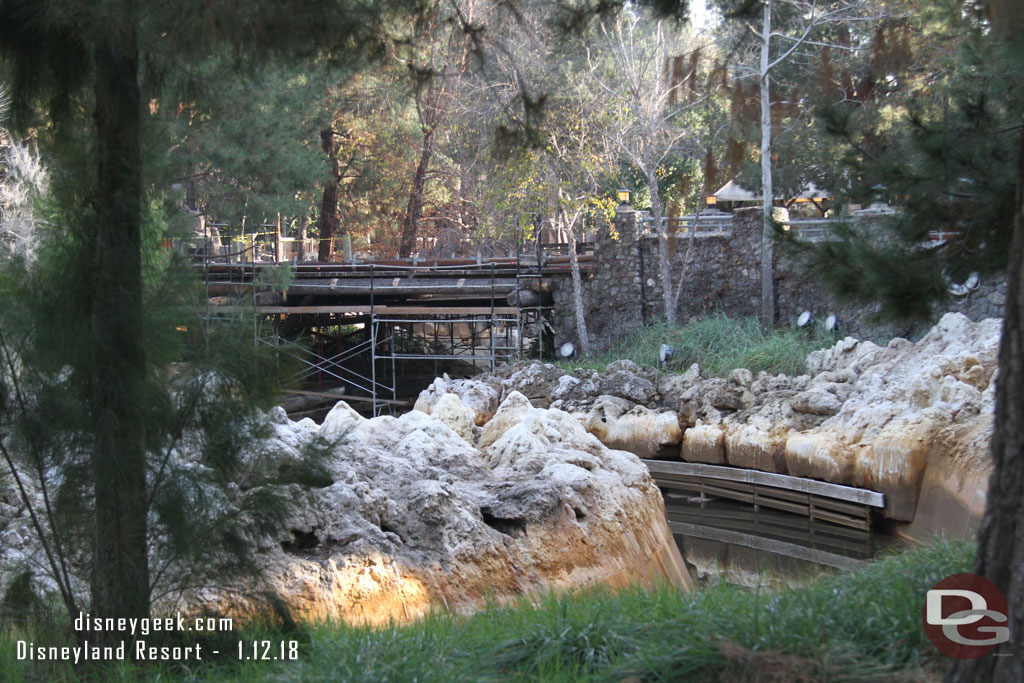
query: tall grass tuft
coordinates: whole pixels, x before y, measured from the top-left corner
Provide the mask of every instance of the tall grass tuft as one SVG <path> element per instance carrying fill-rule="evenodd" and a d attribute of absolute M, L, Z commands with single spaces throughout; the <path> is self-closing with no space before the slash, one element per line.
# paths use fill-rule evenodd
<path fill-rule="evenodd" d="M 805 360 L 808 353 L 832 345 L 837 337 L 820 327 L 804 330 L 792 328 L 763 329 L 755 318 L 731 318 L 723 314 L 713 314 L 674 328 L 662 322 L 644 326 L 600 356 L 563 363 L 566 368 L 582 367 L 603 370 L 611 361 L 626 358 L 638 364 L 658 367 L 660 345 L 667 344 L 675 348 L 675 356 L 666 368 L 673 371 L 683 371 L 696 362 L 707 375 L 723 375 L 736 368 L 747 368 L 755 374 L 763 370 L 773 374 L 799 375 L 805 372 Z"/>
<path fill-rule="evenodd" d="M 468 618 L 436 616 L 414 625 L 374 630 L 334 626 L 315 633 L 312 647 L 297 667 L 279 668 L 277 677 L 300 680 L 407 681 L 534 681 L 711 680 L 755 680 L 754 672 L 764 674 L 760 680 L 913 680 L 944 665 L 944 660 L 926 638 L 920 620 L 925 591 L 946 575 L 970 570 L 974 546 L 963 542 L 939 542 L 886 557 L 859 571 L 830 574 L 784 590 L 753 590 L 721 584 L 688 595 L 671 589 L 610 591 L 598 590 L 548 597 L 512 607 L 494 607 Z"/>

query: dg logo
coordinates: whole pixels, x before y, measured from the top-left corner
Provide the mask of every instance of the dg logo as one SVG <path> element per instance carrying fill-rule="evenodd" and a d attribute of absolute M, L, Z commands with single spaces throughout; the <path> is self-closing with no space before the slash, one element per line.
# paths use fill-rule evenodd
<path fill-rule="evenodd" d="M 951 657 L 963 659 L 977 658 L 991 652 L 1000 644 L 1010 641 L 1007 601 L 1001 591 L 990 580 L 975 574 L 956 574 L 943 579 L 927 592 L 922 617 L 926 634 L 938 650 Z"/>

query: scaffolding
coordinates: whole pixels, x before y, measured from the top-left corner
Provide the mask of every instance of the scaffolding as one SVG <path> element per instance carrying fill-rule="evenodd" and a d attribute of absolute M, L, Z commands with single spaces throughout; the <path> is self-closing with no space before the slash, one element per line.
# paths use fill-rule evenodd
<path fill-rule="evenodd" d="M 502 288 L 517 292 L 523 280 L 518 265 L 513 283 L 497 284 L 498 264 L 482 262 L 470 266 L 481 283 L 475 287 L 488 293 L 485 301 L 478 297 L 468 302 L 422 299 L 422 294 L 403 300 L 394 295 L 400 279 L 428 272 L 434 277 L 449 271 L 452 284 L 435 287 L 444 296 L 447 289 L 464 289 L 462 274 L 468 266 L 401 266 L 368 264 L 364 298 L 358 303 L 303 306 L 258 305 L 258 266 L 241 255 L 240 260 L 211 274 L 211 262 L 227 255 L 202 257 L 208 302 L 204 322 L 207 328 L 219 320 L 242 320 L 251 316 L 255 348 L 272 346 L 283 357 L 292 359 L 299 367 L 289 379 L 292 384 L 342 387 L 347 398 L 368 401 L 374 417 L 400 406 L 399 385 L 404 369 L 418 364 L 430 368 L 431 376 L 439 376 L 442 364 L 470 375 L 482 371 L 493 371 L 500 364 L 523 358 L 524 331 L 541 318 L 540 308 L 525 311 L 515 296 L 516 306 L 505 303 Z M 212 285 L 220 292 L 233 292 L 230 301 L 215 306 Z M 283 329 L 286 319 L 304 342 L 289 338 Z"/>
<path fill-rule="evenodd" d="M 290 380 L 307 388 L 326 388 L 357 401 L 366 401 L 375 416 L 400 405 L 399 380 L 421 370 L 434 378 L 444 371 L 470 375 L 525 358 L 525 341 L 535 337 L 541 357 L 547 310 L 542 300 L 546 275 L 564 271 L 568 257 L 555 256 L 546 260 L 544 246 L 538 243 L 534 254 L 518 245 L 514 257 L 469 259 L 320 262 L 291 264 L 294 278 L 284 299 L 272 304 L 259 290 L 266 287 L 267 270 L 279 264 L 277 249 L 267 250 L 252 233 L 252 241 L 230 241 L 228 246 L 215 244 L 208 229 L 204 241 L 190 251 L 202 271 L 208 302 L 203 324 L 207 326 L 222 319 L 251 320 L 255 349 L 269 345 L 298 366 Z M 524 291 L 538 294 L 524 302 Z"/>

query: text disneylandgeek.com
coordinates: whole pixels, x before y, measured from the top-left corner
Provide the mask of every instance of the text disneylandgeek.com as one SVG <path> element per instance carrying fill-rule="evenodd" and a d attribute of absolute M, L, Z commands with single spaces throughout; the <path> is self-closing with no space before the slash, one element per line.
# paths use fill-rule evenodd
<path fill-rule="evenodd" d="M 82 634 L 104 634 L 102 647 L 85 640 L 74 646 L 48 646 L 22 640 L 16 641 L 16 659 L 20 661 L 66 661 L 76 664 L 88 661 L 111 661 L 131 659 L 137 661 L 198 661 L 214 657 L 229 657 L 240 660 L 298 660 L 298 640 L 272 640 L 239 639 L 232 644 L 222 643 L 215 649 L 198 644 L 171 646 L 153 646 L 143 639 L 151 634 L 177 632 L 209 633 L 233 630 L 232 618 L 202 617 L 186 617 L 179 613 L 172 617 L 156 618 L 104 618 L 92 617 L 87 613 L 79 613 L 73 624 L 75 632 Z M 118 644 L 111 644 L 110 633 L 122 638 Z"/>

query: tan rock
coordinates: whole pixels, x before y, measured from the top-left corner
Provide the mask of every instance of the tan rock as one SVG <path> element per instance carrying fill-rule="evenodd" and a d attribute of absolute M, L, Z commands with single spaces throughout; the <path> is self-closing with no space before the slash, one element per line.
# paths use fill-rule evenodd
<path fill-rule="evenodd" d="M 583 420 L 585 428 L 609 448 L 629 451 L 642 458 L 653 457 L 679 445 L 683 436 L 676 413 L 668 411 L 655 411 L 612 396 L 601 396 Z"/>
<path fill-rule="evenodd" d="M 446 393 L 433 405 L 430 415 L 440 421 L 469 443 L 474 443 L 476 436 L 474 432 L 474 414 L 456 394 Z"/>
<path fill-rule="evenodd" d="M 340 434 L 330 466 L 333 483 L 321 489 L 292 488 L 295 507 L 282 531 L 275 537 L 254 539 L 253 557 L 263 570 L 263 584 L 238 583 L 191 593 L 182 608 L 191 610 L 214 609 L 243 619 L 268 609 L 260 595 L 269 589 L 297 619 L 380 625 L 417 619 L 434 610 L 467 613 L 492 602 L 595 584 L 618 585 L 667 581 L 688 590 L 691 581 L 668 528 L 661 496 L 643 463 L 633 455 L 605 447 L 567 412 L 532 408 L 525 396 L 513 392 L 482 431 L 490 443 L 480 451 L 458 434 L 472 424 L 454 395 L 442 396 L 433 407 L 443 420 L 416 410 L 399 417 L 355 418 L 345 404 L 339 402 L 321 428 Z M 318 436 L 307 423 L 278 424 L 295 441 Z"/>
<path fill-rule="evenodd" d="M 512 391 L 503 401 L 492 419 L 485 424 L 478 440 L 478 446 L 483 449 L 489 446 L 501 437 L 506 432 L 531 413 L 534 409 L 528 398 L 517 391 Z"/>
<path fill-rule="evenodd" d="M 474 425 L 481 426 L 491 419 L 498 406 L 499 400 L 499 390 L 494 386 L 483 381 L 475 379 L 453 380 L 446 375 L 435 379 L 428 388 L 421 392 L 414 405 L 414 410 L 418 410 L 429 414 L 433 414 L 433 406 L 446 394 L 455 394 L 470 412 Z"/>
<path fill-rule="evenodd" d="M 699 424 L 684 431 L 681 453 L 682 459 L 688 462 L 703 463 L 722 465 L 726 464 L 725 441 L 725 430 L 720 424 Z"/>
<path fill-rule="evenodd" d="M 729 465 L 776 473 L 787 473 L 787 468 L 785 455 L 786 435 L 760 429 L 752 424 L 729 424 L 725 436 L 725 445 L 726 459 Z"/>
<path fill-rule="evenodd" d="M 785 443 L 784 457 L 788 473 L 793 476 L 812 478 L 838 484 L 853 485 L 854 458 L 848 447 L 829 433 L 811 432 L 807 433 L 791 433 Z"/>
<path fill-rule="evenodd" d="M 917 421 L 897 420 L 889 423 L 870 444 L 866 444 L 857 451 L 854 467 L 854 482 L 857 486 L 885 493 L 885 514 L 888 518 L 904 521 L 912 520 L 914 516 L 927 456 L 936 427 L 932 421 L 926 419 Z"/>

